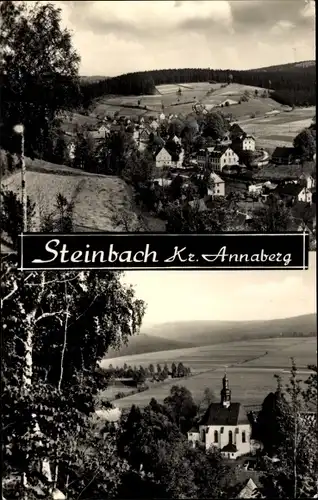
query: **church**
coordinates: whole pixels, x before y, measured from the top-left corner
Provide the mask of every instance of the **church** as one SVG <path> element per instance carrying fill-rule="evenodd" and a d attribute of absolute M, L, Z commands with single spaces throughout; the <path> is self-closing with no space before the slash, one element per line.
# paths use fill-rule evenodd
<path fill-rule="evenodd" d="M 214 403 L 210 404 L 206 412 L 199 422 L 197 427 L 191 429 L 188 433 L 188 439 L 194 446 L 198 443 L 204 444 L 207 451 L 212 445 L 219 449 L 224 457 L 231 459 L 235 459 L 241 455 L 250 454 L 252 450 L 251 438 L 252 428 L 245 410 L 242 404 L 231 401 L 231 392 L 229 386 L 229 381 L 226 373 L 223 379 L 223 384 L 220 403 Z"/>

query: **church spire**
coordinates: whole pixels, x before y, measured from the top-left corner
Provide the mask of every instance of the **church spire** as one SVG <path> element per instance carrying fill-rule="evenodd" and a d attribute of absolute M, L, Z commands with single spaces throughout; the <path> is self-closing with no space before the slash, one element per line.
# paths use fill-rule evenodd
<path fill-rule="evenodd" d="M 223 386 L 221 392 L 221 405 L 227 408 L 230 406 L 231 402 L 231 392 L 229 386 L 229 379 L 228 381 L 226 370 L 222 381 Z"/>

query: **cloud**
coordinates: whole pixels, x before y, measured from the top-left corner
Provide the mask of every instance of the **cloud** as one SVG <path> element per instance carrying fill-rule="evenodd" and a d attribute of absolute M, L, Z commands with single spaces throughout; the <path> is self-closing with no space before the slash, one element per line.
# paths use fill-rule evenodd
<path fill-rule="evenodd" d="M 265 1 L 261 0 L 167 1 L 55 1 L 56 5 L 62 8 L 63 25 L 68 26 L 73 34 L 73 42 L 82 59 L 81 73 L 86 75 L 99 74 L 110 76 L 131 71 L 181 67 L 205 67 L 243 69 L 277 64 L 293 61 L 292 47 L 297 47 L 298 60 L 315 59 L 314 14 L 314 4 L 303 0 L 277 0 Z"/>

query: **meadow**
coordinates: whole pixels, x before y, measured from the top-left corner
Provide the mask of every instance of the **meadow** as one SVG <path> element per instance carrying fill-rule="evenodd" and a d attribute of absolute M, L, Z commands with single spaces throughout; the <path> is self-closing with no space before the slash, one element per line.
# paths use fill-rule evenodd
<path fill-rule="evenodd" d="M 209 387 L 218 399 L 221 386 L 221 381 L 226 367 L 230 382 L 233 401 L 238 401 L 246 405 L 261 404 L 268 392 L 276 389 L 274 374 L 280 374 L 285 380 L 288 376 L 288 371 L 290 367 L 290 358 L 294 357 L 299 370 L 300 378 L 307 378 L 307 365 L 316 363 L 317 338 L 276 338 L 234 342 L 223 344 L 159 352 L 104 360 L 100 365 L 106 367 L 110 364 L 114 366 L 122 366 L 125 362 L 129 365 L 146 366 L 150 364 L 180 362 L 191 368 L 193 375 L 187 378 L 177 380 L 168 380 L 151 388 L 147 391 L 135 394 L 116 401 L 116 406 L 122 409 L 130 408 L 133 403 L 142 407 L 148 404 L 152 396 L 161 402 L 168 395 L 172 385 L 181 385 L 188 388 L 197 402 L 201 399 L 205 388 Z"/>
<path fill-rule="evenodd" d="M 236 84 L 232 84 L 222 87 L 222 84 L 211 84 L 207 82 L 191 83 L 192 82 L 180 85 L 160 85 L 156 87 L 157 93 L 150 96 L 146 95 L 142 96 L 105 96 L 97 101 L 95 108 L 92 113 L 92 117 L 101 116 L 117 112 L 122 116 L 150 116 L 157 113 L 161 113 L 163 108 L 165 114 L 176 114 L 180 113 L 186 115 L 192 112 L 194 104 L 201 104 L 210 109 L 228 99 L 238 102 L 245 92 L 249 91 L 252 97 L 256 89 L 260 94 L 265 90 L 259 88 Z M 234 115 L 234 119 L 251 116 L 254 113 L 263 114 L 274 109 L 282 109 L 283 107 L 276 102 L 269 98 L 257 98 L 251 97 L 249 101 L 227 107 L 223 110 Z M 176 93 L 181 88 L 181 95 Z"/>
<path fill-rule="evenodd" d="M 296 135 L 305 128 L 310 126 L 315 115 L 316 111 L 314 107 L 309 107 L 307 108 L 300 108 L 287 112 L 282 112 L 279 114 L 274 116 L 264 117 L 257 117 L 253 119 L 241 121 L 240 124 L 244 131 L 255 136 L 257 147 L 262 147 L 270 149 L 279 146 L 292 146 L 293 140 Z"/>

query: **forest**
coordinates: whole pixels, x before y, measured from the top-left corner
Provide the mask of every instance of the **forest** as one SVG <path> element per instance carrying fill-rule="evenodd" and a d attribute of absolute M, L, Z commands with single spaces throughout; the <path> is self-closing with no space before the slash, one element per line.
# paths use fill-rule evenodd
<path fill-rule="evenodd" d="M 286 69 L 269 69 L 265 71 L 261 69 L 241 71 L 204 69 L 193 69 L 189 68 L 157 70 L 142 72 L 129 73 L 112 78 L 104 79 L 97 81 L 82 81 L 81 86 L 82 101 L 83 107 L 88 107 L 93 100 L 107 94 L 136 95 L 147 95 L 156 94 L 156 85 L 169 84 L 182 84 L 188 82 L 211 82 L 220 83 L 229 82 L 265 88 L 273 90 L 272 98 L 283 104 L 294 106 L 307 106 L 316 104 L 316 69 L 315 65 L 304 68 L 295 66 L 286 65 Z"/>

